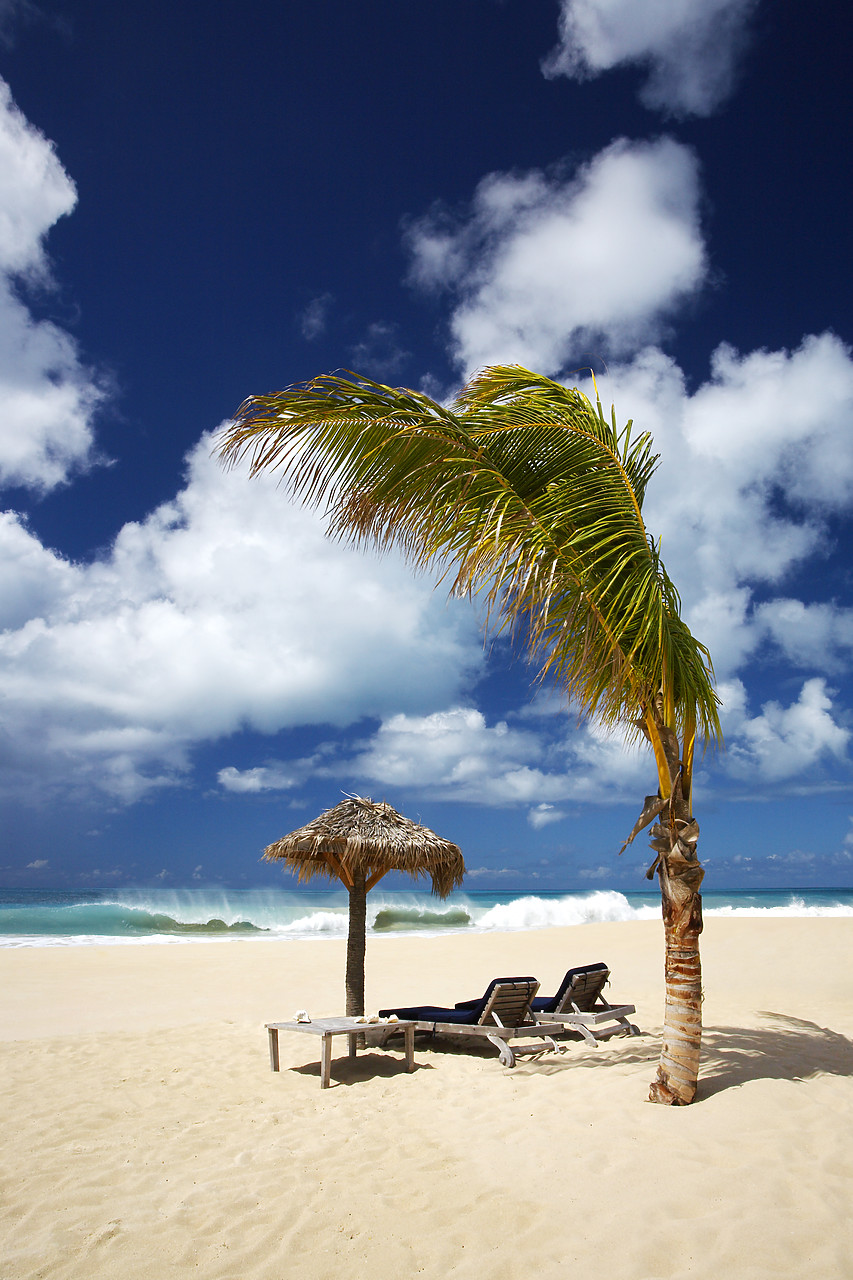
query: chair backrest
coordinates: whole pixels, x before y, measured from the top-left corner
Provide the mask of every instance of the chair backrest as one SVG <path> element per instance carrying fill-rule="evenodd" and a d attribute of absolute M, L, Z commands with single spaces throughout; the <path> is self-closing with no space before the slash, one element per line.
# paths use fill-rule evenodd
<path fill-rule="evenodd" d="M 568 971 L 562 982 L 550 1011 L 555 1013 L 568 1012 L 575 1008 L 582 1012 L 592 1011 L 610 977 L 610 971 L 602 961 L 595 964 L 577 967 Z"/>
<path fill-rule="evenodd" d="M 485 993 L 482 1009 L 476 1019 L 471 1019 L 480 1025 L 500 1025 L 506 1027 L 514 1027 L 522 1025 L 529 1016 L 530 1003 L 538 991 L 540 983 L 534 977 L 494 979 Z"/>

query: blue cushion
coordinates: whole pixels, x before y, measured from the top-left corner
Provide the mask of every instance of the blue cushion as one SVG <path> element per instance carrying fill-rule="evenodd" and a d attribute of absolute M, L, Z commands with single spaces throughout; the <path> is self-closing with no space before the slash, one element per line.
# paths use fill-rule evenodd
<path fill-rule="evenodd" d="M 454 1014 L 454 1010 L 447 1008 L 428 1006 L 418 1006 L 405 1008 L 379 1009 L 379 1016 L 385 1018 L 392 1014 L 402 1019 L 421 1021 L 442 1021 L 447 1020 L 447 1016 Z"/>
<path fill-rule="evenodd" d="M 476 1000 L 461 1002 L 452 1009 L 432 1006 L 424 1006 L 379 1010 L 379 1017 L 386 1017 L 394 1012 L 399 1018 L 426 1021 L 456 1023 L 462 1025 L 476 1025 L 480 1018 L 496 985 L 503 983 L 536 982 L 536 978 L 526 977 L 498 977 L 490 982 L 483 996 Z"/>

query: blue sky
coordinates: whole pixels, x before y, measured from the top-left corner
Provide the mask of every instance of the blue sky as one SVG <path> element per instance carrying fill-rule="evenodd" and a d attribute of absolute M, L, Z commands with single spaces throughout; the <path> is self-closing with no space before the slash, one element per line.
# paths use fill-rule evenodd
<path fill-rule="evenodd" d="M 836 3 L 775 6 L 764 0 L 369 0 L 257 0 L 200 7 L 138 0 L 0 0 L 0 484 L 0 745 L 3 885 L 280 884 L 279 870 L 257 863 L 263 846 L 353 791 L 387 800 L 463 846 L 473 888 L 646 888 L 644 842 L 616 857 L 655 775 L 648 757 L 574 719 L 502 640 L 484 649 L 476 607 L 451 601 L 393 555 L 380 558 L 328 542 L 321 517 L 292 506 L 274 482 L 223 471 L 212 454 L 216 431 L 245 397 L 343 366 L 444 398 L 482 363 L 514 360 L 574 384 L 591 363 L 605 400 L 652 432 L 663 459 L 645 508 L 693 630 L 712 649 L 728 750 L 704 761 L 695 800 L 708 888 L 853 884 L 851 518 L 853 514 L 852 185 L 845 161 L 851 102 L 847 25 Z"/>

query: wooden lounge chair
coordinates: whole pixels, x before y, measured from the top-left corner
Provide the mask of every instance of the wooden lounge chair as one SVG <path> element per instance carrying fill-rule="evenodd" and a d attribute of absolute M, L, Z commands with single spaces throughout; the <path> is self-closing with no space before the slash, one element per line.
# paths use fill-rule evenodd
<path fill-rule="evenodd" d="M 621 1033 L 640 1035 L 639 1028 L 628 1021 L 628 1015 L 636 1012 L 633 1005 L 610 1005 L 604 999 L 602 993 L 610 977 L 610 971 L 603 962 L 577 967 L 567 971 L 555 997 L 537 997 L 531 1001 L 531 1010 L 536 1018 L 562 1024 L 566 1028 L 577 1029 L 589 1043 L 596 1044 L 605 1036 Z"/>
<path fill-rule="evenodd" d="M 513 1067 L 518 1056 L 540 1054 L 549 1050 L 561 1052 L 552 1037 L 562 1030 L 562 1025 L 549 1019 L 541 1020 L 531 1013 L 531 1003 L 540 987 L 538 981 L 530 977 L 493 979 L 482 997 L 477 1000 L 462 1002 L 453 1007 L 421 1006 L 380 1010 L 380 1017 L 395 1015 L 401 1019 L 415 1021 L 415 1030 L 433 1035 L 464 1037 L 483 1037 L 498 1048 L 500 1060 L 506 1067 Z M 533 1038 L 534 1043 L 509 1044 L 522 1037 Z M 392 1028 L 383 1028 L 384 1038 L 394 1034 Z"/>

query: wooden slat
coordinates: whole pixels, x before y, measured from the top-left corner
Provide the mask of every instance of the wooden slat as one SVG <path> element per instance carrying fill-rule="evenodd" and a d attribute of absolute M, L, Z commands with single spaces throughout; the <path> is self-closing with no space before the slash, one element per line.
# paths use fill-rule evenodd
<path fill-rule="evenodd" d="M 592 1010 L 599 999 L 610 976 L 610 970 L 596 970 L 587 973 L 574 975 L 571 984 L 563 996 L 557 1012 L 570 1011 L 575 1005 L 580 1011 Z"/>
<path fill-rule="evenodd" d="M 495 1014 L 503 1026 L 516 1026 L 522 1023 L 529 1008 L 530 1001 L 534 998 L 539 988 L 539 982 L 497 984 L 480 1019 L 482 1025 L 493 1023 Z"/>

